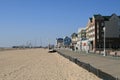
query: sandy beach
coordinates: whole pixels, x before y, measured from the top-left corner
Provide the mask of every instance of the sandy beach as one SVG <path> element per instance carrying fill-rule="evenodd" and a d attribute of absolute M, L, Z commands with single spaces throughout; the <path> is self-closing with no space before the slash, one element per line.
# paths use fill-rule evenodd
<path fill-rule="evenodd" d="M 0 51 L 0 80 L 101 80 L 100 78 L 82 68 L 71 62 L 67 59 L 63 57 L 56 53 L 48 53 L 48 50 L 46 49 L 28 49 L 26 50 L 18 50 L 4 51 Z"/>

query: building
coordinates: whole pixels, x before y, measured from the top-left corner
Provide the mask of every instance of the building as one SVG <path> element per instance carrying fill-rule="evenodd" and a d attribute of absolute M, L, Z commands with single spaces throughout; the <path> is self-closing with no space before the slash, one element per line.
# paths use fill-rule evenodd
<path fill-rule="evenodd" d="M 70 47 L 71 43 L 71 37 L 70 39 L 67 35 L 63 40 L 64 45 L 65 49 L 66 47 Z"/>
<path fill-rule="evenodd" d="M 95 15 L 91 18 L 90 17 L 87 25 L 86 28 L 86 37 L 89 41 L 90 43 L 89 47 L 90 45 L 90 50 L 96 50 L 94 51 L 99 50 L 103 50 L 104 46 L 104 37 L 105 39 L 105 48 L 108 49 L 112 49 L 110 48 L 115 49 L 116 49 L 120 48 L 120 16 L 115 15 L 117 14 L 113 14 L 110 16 L 105 16 L 99 14 Z M 104 30 L 105 27 L 105 32 Z"/>
<path fill-rule="evenodd" d="M 86 29 L 85 28 L 82 28 L 78 29 L 78 35 L 77 44 L 78 50 L 82 50 L 82 40 L 86 40 Z"/>
<path fill-rule="evenodd" d="M 89 50 L 89 40 L 85 39 L 87 40 L 82 40 L 81 43 L 81 51 L 86 51 L 88 54 Z"/>
<path fill-rule="evenodd" d="M 78 48 L 76 46 L 78 38 L 78 37 L 77 33 L 73 33 L 71 36 L 72 42 L 72 46 L 73 50 L 77 50 Z"/>
<path fill-rule="evenodd" d="M 59 48 L 63 47 L 63 38 L 57 38 L 56 41 L 56 47 Z"/>
<path fill-rule="evenodd" d="M 86 29 L 85 28 L 82 28 L 78 29 L 78 39 L 86 39 Z"/>

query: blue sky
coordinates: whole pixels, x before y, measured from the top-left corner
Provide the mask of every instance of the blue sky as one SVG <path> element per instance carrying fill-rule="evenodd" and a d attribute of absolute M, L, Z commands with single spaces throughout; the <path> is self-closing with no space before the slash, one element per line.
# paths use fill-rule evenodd
<path fill-rule="evenodd" d="M 15 45 L 24 45 L 28 42 L 30 42 L 34 45 L 46 45 L 49 43 L 55 43 L 55 39 L 58 37 L 70 36 L 73 32 L 77 32 L 77 29 L 81 27 L 86 27 L 87 21 L 88 23 L 88 18 L 94 15 L 95 14 L 110 15 L 113 13 L 117 13 L 115 14 L 120 15 L 120 0 L 0 0 L 0 47 L 9 47 Z"/>

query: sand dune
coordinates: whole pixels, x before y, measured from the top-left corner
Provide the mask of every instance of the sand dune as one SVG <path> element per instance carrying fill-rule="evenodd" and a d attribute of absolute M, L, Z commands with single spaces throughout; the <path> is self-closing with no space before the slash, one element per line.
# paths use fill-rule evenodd
<path fill-rule="evenodd" d="M 63 57 L 56 53 L 48 53 L 48 50 L 42 49 L 30 49 L 26 50 L 20 50 L 6 51 L 0 52 L 0 80 L 100 80 L 99 78 L 94 75 L 95 74 L 90 73 L 82 68 L 71 62 L 67 59 Z"/>

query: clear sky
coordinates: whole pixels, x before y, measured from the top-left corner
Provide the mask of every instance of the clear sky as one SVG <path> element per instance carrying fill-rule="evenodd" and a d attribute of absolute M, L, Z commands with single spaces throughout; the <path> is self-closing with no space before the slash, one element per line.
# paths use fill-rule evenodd
<path fill-rule="evenodd" d="M 77 32 L 78 28 L 82 27 L 86 27 L 87 21 L 88 23 L 88 18 L 93 16 L 95 14 L 110 15 L 113 13 L 117 13 L 115 14 L 120 15 L 120 0 L 0 0 L 0 47 L 7 47 L 15 45 L 24 45 L 28 42 L 31 42 L 33 46 L 34 45 L 46 45 L 49 43 L 55 43 L 55 39 L 58 37 L 70 36 L 73 32 Z"/>

